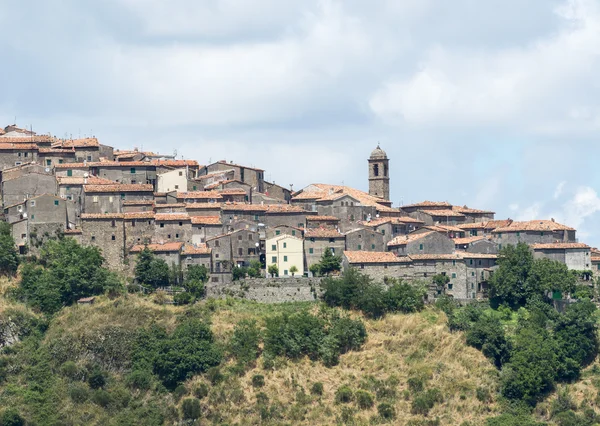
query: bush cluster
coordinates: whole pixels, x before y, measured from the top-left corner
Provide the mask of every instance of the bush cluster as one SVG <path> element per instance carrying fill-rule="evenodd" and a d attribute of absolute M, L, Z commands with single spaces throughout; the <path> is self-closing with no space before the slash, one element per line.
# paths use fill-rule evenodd
<path fill-rule="evenodd" d="M 371 278 L 359 272 L 355 269 L 350 269 L 340 278 L 325 278 L 321 284 L 323 291 L 322 299 L 330 306 L 338 306 L 348 309 L 356 309 L 361 311 L 366 315 L 372 318 L 378 318 L 384 316 L 388 312 L 400 312 L 407 313 L 421 311 L 424 307 L 424 297 L 426 293 L 424 289 L 401 281 L 388 280 L 389 286 L 387 290 L 381 285 L 374 283 Z"/>

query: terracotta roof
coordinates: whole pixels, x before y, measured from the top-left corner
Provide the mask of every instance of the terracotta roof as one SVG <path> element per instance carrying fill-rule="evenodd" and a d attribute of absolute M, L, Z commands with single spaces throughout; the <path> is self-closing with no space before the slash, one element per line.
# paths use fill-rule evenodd
<path fill-rule="evenodd" d="M 461 258 L 466 259 L 497 259 L 498 255 L 496 254 L 474 253 L 473 253 L 458 251 L 457 253 Z"/>
<path fill-rule="evenodd" d="M 591 257 L 591 261 L 594 262 L 600 262 L 600 256 L 596 255 L 597 256 L 592 255 Z"/>
<path fill-rule="evenodd" d="M 323 184 L 312 184 L 293 195 L 292 200 L 300 201 L 305 200 L 312 200 L 321 201 L 334 200 L 347 195 L 355 199 L 365 206 L 370 206 L 385 209 L 390 208 L 381 204 L 382 203 L 389 203 L 389 201 L 370 195 L 365 192 L 346 186 Z"/>
<path fill-rule="evenodd" d="M 590 249 L 589 245 L 583 243 L 569 242 L 558 242 L 556 243 L 547 243 L 531 244 L 531 248 L 535 250 L 547 250 L 576 249 Z"/>
<path fill-rule="evenodd" d="M 251 204 L 239 203 L 223 203 L 221 206 L 224 211 L 247 211 L 262 212 L 266 212 L 268 206 Z"/>
<path fill-rule="evenodd" d="M 411 259 L 406 256 L 398 257 L 392 252 L 378 252 L 356 251 L 343 251 L 344 255 L 348 260 L 349 264 L 388 263 L 410 263 Z"/>
<path fill-rule="evenodd" d="M 431 216 L 455 217 L 464 217 L 464 215 L 456 211 L 448 209 L 438 210 L 434 210 L 420 209 L 419 211 L 423 213 L 427 214 Z"/>
<path fill-rule="evenodd" d="M 456 226 L 446 225 L 426 225 L 428 226 L 423 226 L 422 228 L 431 230 L 443 233 L 454 232 L 464 232 L 464 230 Z"/>
<path fill-rule="evenodd" d="M 298 206 L 287 204 L 269 204 L 265 206 L 266 208 L 266 214 L 289 213 L 311 213 Z"/>
<path fill-rule="evenodd" d="M 409 255 L 409 256 L 413 261 L 416 260 L 458 260 L 462 259 L 461 255 L 457 253 L 453 253 L 455 254 L 417 254 Z"/>
<path fill-rule="evenodd" d="M 172 208 L 185 207 L 188 205 L 185 203 L 169 203 L 165 204 L 157 204 L 155 205 L 155 209 Z"/>
<path fill-rule="evenodd" d="M 217 176 L 233 172 L 236 170 L 232 169 L 228 169 L 226 170 L 221 170 L 208 173 L 207 174 L 196 177 L 195 180 L 198 181 L 204 180 Z"/>
<path fill-rule="evenodd" d="M 318 215 L 314 216 L 307 216 L 306 219 L 308 221 L 333 221 L 338 222 L 341 220 L 340 219 L 334 216 L 321 216 Z"/>
<path fill-rule="evenodd" d="M 2 140 L 4 139 L 0 139 L 0 150 L 37 150 L 38 148 L 39 147 L 35 144 L 29 143 L 7 143 Z"/>
<path fill-rule="evenodd" d="M 82 213 L 81 215 L 81 219 L 123 219 L 123 214 L 121 213 L 112 213 L 94 214 Z"/>
<path fill-rule="evenodd" d="M 99 143 L 97 138 L 84 138 L 80 139 L 63 140 L 58 142 L 57 146 L 59 146 L 71 148 L 71 147 L 78 148 L 99 147 Z"/>
<path fill-rule="evenodd" d="M 404 216 L 400 217 L 395 217 L 390 219 L 392 219 L 392 223 L 397 224 L 423 224 L 424 222 L 420 220 L 407 216 Z"/>
<path fill-rule="evenodd" d="M 199 166 L 198 162 L 194 160 L 165 160 L 155 159 L 150 161 L 151 164 L 156 166 L 177 167 L 183 167 L 188 166 L 195 167 Z"/>
<path fill-rule="evenodd" d="M 493 211 L 481 210 L 470 208 L 466 206 L 461 207 L 459 206 L 453 206 L 452 209 L 453 210 L 463 214 L 496 214 Z"/>
<path fill-rule="evenodd" d="M 114 181 L 102 178 L 91 176 L 87 178 L 83 177 L 74 177 L 56 176 L 59 185 L 118 185 L 118 183 Z"/>
<path fill-rule="evenodd" d="M 487 222 L 476 222 L 474 223 L 464 223 L 456 225 L 459 229 L 464 230 L 471 230 L 488 229 L 486 226 Z"/>
<path fill-rule="evenodd" d="M 169 243 L 162 243 L 164 244 L 157 243 L 145 245 L 136 245 L 131 248 L 129 252 L 141 252 L 146 246 L 150 251 L 157 252 L 179 252 L 184 244 L 183 242 L 171 242 Z"/>
<path fill-rule="evenodd" d="M 225 185 L 231 183 L 236 183 L 251 186 L 251 185 L 245 183 L 239 180 L 233 179 L 227 179 L 229 180 L 225 180 L 214 182 L 205 186 L 204 187 L 205 190 L 209 190 L 217 188 L 220 186 Z M 201 177 L 205 177 L 207 176 L 203 176 Z M 241 188 L 238 190 L 242 190 Z"/>
<path fill-rule="evenodd" d="M 51 147 L 53 148 L 48 148 L 40 147 L 38 151 L 39 151 L 40 154 L 53 154 L 51 153 L 64 154 L 74 155 L 76 154 L 74 150 L 70 149 L 57 148 Z"/>
<path fill-rule="evenodd" d="M 129 200 L 127 201 L 123 201 L 123 206 L 127 206 L 144 205 L 154 205 L 154 200 Z"/>
<path fill-rule="evenodd" d="M 386 244 L 388 247 L 403 246 L 415 241 L 417 241 L 423 238 L 434 234 L 434 230 L 429 232 L 417 233 L 412 233 L 408 235 L 397 236 Z"/>
<path fill-rule="evenodd" d="M 189 244 L 185 244 L 183 248 L 182 254 L 187 255 L 192 255 L 196 254 L 201 255 L 210 255 L 212 250 L 205 244 L 193 245 Z"/>
<path fill-rule="evenodd" d="M 218 164 L 224 164 L 233 167 L 243 168 L 246 169 L 258 171 L 265 171 L 262 169 L 241 165 L 230 162 L 228 164 L 228 162 L 224 160 L 221 160 L 216 163 L 211 164 L 211 165 Z M 209 165 L 210 166 L 205 166 L 207 167 L 211 166 Z"/>
<path fill-rule="evenodd" d="M 426 201 L 428 200 L 421 202 L 402 206 L 399 208 L 415 208 L 426 207 L 424 208 L 431 207 L 452 207 L 451 203 L 445 202 Z"/>
<path fill-rule="evenodd" d="M 190 216 L 186 213 L 156 213 L 155 216 L 155 220 L 158 221 L 185 221 L 190 220 Z"/>
<path fill-rule="evenodd" d="M 155 213 L 152 211 L 148 211 L 146 212 L 131 212 L 123 213 L 123 218 L 126 219 L 152 219 L 155 217 Z"/>
<path fill-rule="evenodd" d="M 495 229 L 492 233 L 499 233 L 503 232 L 508 233 L 512 232 L 541 231 L 575 231 L 575 229 L 558 223 L 552 220 L 531 220 L 533 221 L 513 222 L 508 226 L 500 228 Z"/>
<path fill-rule="evenodd" d="M 453 239 L 454 243 L 457 245 L 461 245 L 473 243 L 473 242 L 483 240 L 489 240 L 490 238 L 482 236 L 470 236 L 472 237 L 458 238 Z"/>
<path fill-rule="evenodd" d="M 221 205 L 217 203 L 186 203 L 186 209 L 216 209 L 220 210 L 221 209 Z"/>
<path fill-rule="evenodd" d="M 34 143 L 55 142 L 56 140 L 54 137 L 46 135 L 33 136 L 29 135 L 25 135 L 22 137 L 0 137 L 0 142 L 5 143 Z"/>
<path fill-rule="evenodd" d="M 230 188 L 232 189 L 223 189 L 216 191 L 220 194 L 225 195 L 241 195 L 245 196 L 246 195 L 246 191 L 242 189 Z"/>
<path fill-rule="evenodd" d="M 497 220 L 482 222 L 466 223 L 455 225 L 459 228 L 465 230 L 479 230 L 477 229 L 493 230 L 500 227 L 508 227 L 512 222 L 511 218 L 506 220 Z"/>
<path fill-rule="evenodd" d="M 101 161 L 97 162 L 73 163 L 68 163 L 58 164 L 53 167 L 61 169 L 78 168 L 101 167 L 154 167 L 154 165 L 149 162 L 141 161 L 125 161 L 121 162 L 117 161 Z"/>
<path fill-rule="evenodd" d="M 222 200 L 222 195 L 215 191 L 192 191 L 190 192 L 177 192 L 175 196 L 179 199 L 209 199 Z"/>
<path fill-rule="evenodd" d="M 84 185 L 84 192 L 89 193 L 121 192 L 153 192 L 153 185 L 149 184 L 116 184 L 112 185 Z"/>
<path fill-rule="evenodd" d="M 304 232 L 306 238 L 345 238 L 345 236 L 340 233 L 336 230 L 332 229 L 320 228 L 315 229 L 306 229 Z"/>
<path fill-rule="evenodd" d="M 358 224 L 363 226 L 370 227 L 376 227 L 387 223 L 391 223 L 392 219 L 393 218 L 386 217 L 384 218 L 376 218 L 369 221 L 359 221 Z"/>
<path fill-rule="evenodd" d="M 191 216 L 191 220 L 192 224 L 205 225 L 222 225 L 220 216 Z"/>

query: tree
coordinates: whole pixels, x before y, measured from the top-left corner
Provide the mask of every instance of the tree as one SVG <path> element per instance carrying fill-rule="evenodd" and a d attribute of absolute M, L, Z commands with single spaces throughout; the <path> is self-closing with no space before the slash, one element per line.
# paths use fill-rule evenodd
<path fill-rule="evenodd" d="M 257 278 L 261 277 L 261 271 L 262 267 L 260 262 L 257 260 L 251 260 L 249 266 L 247 269 L 247 273 L 249 277 L 253 278 Z"/>
<path fill-rule="evenodd" d="M 14 238 L 12 237 L 11 228 L 9 224 L 5 222 L 0 222 L 0 273 L 7 275 L 13 275 L 16 273 L 19 262 L 19 258 L 16 251 Z"/>
<path fill-rule="evenodd" d="M 432 281 L 436 286 L 437 290 L 441 291 L 443 293 L 445 289 L 447 284 L 450 282 L 450 278 L 446 275 L 442 274 L 438 274 L 434 276 L 433 275 Z"/>
<path fill-rule="evenodd" d="M 235 266 L 232 270 L 233 281 L 236 281 L 245 278 L 247 273 L 247 267 Z"/>
<path fill-rule="evenodd" d="M 290 267 L 290 272 L 292 276 L 292 277 L 298 272 L 298 268 L 294 265 Z"/>
<path fill-rule="evenodd" d="M 277 265 L 275 264 L 273 264 L 268 267 L 268 272 L 271 276 L 272 278 L 279 275 L 279 270 Z"/>
<path fill-rule="evenodd" d="M 520 243 L 515 246 L 510 245 L 502 249 L 499 254 L 497 262 L 498 268 L 491 277 L 490 282 L 490 295 L 498 304 L 505 303 L 512 307 L 519 307 L 525 305 L 529 294 L 526 290 L 528 276 L 533 263 L 533 256 L 527 244 Z"/>
<path fill-rule="evenodd" d="M 147 246 L 138 255 L 137 262 L 135 269 L 135 276 L 138 283 L 148 285 L 154 288 L 168 285 L 170 276 L 170 270 L 168 265 L 164 260 L 157 258 L 151 250 Z"/>
<path fill-rule="evenodd" d="M 526 295 L 529 299 L 535 295 L 542 296 L 554 290 L 559 290 L 564 293 L 574 293 L 577 281 L 577 276 L 570 271 L 567 266 L 563 263 L 544 258 L 534 260 L 530 269 L 526 287 Z"/>
<path fill-rule="evenodd" d="M 199 281 L 205 284 L 208 280 L 208 268 L 204 265 L 191 265 L 186 269 L 185 280 L 188 281 Z"/>
<path fill-rule="evenodd" d="M 341 257 L 333 255 L 331 248 L 327 247 L 324 251 L 319 264 L 319 272 L 324 275 L 328 275 L 332 272 L 336 272 L 341 270 Z"/>
<path fill-rule="evenodd" d="M 503 326 L 497 317 L 488 315 L 481 315 L 478 321 L 474 322 L 468 330 L 466 334 L 466 343 L 482 351 L 484 355 L 492 360 L 497 368 L 501 368 L 503 364 L 509 361 L 510 357 L 511 347 L 510 343 L 506 338 Z"/>
<path fill-rule="evenodd" d="M 234 328 L 233 334 L 229 342 L 229 353 L 233 356 L 242 364 L 247 364 L 254 361 L 258 358 L 260 351 L 259 345 L 260 343 L 260 331 L 255 320 L 241 320 Z"/>
<path fill-rule="evenodd" d="M 312 274 L 315 277 L 320 275 L 320 265 L 317 263 L 313 264 L 309 267 L 309 270 Z"/>

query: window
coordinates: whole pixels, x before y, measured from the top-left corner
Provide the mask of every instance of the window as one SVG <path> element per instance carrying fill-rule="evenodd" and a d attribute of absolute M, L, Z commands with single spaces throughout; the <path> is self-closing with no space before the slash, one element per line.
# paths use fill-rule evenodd
<path fill-rule="evenodd" d="M 241 234 L 239 235 L 238 236 L 238 241 L 242 241 L 243 237 Z"/>
<path fill-rule="evenodd" d="M 195 191 L 197 190 L 197 186 L 195 184 L 193 187 L 194 192 Z"/>
<path fill-rule="evenodd" d="M 34 200 L 33 199 L 30 203 L 30 204 L 33 208 L 36 204 L 36 201 Z"/>
<path fill-rule="evenodd" d="M 174 186 L 175 189 L 179 189 L 179 186 L 177 185 Z"/>
<path fill-rule="evenodd" d="M 359 243 L 358 248 L 359 252 L 362 248 L 362 247 Z"/>
<path fill-rule="evenodd" d="M 353 215 L 350 216 L 350 221 L 354 221 L 355 220 L 355 216 Z"/>
<path fill-rule="evenodd" d="M 544 236 L 544 232 L 540 232 L 540 236 Z"/>
<path fill-rule="evenodd" d="M 113 196 L 109 196 L 109 202 L 112 203 L 113 201 Z"/>
<path fill-rule="evenodd" d="M 160 228 L 164 228 L 164 223 L 160 223 L 159 227 L 160 225 Z"/>
<path fill-rule="evenodd" d="M 59 205 L 59 201 L 58 200 L 54 200 L 54 205 L 57 206 Z"/>
<path fill-rule="evenodd" d="M 469 262 L 470 265 L 473 265 L 473 259 L 470 259 Z"/>
<path fill-rule="evenodd" d="M 361 264 L 360 267 L 362 269 L 364 269 L 364 264 Z"/>
<path fill-rule="evenodd" d="M 309 254 L 313 254 L 314 253 L 314 249 L 313 248 L 309 248 Z M 598 268 L 600 271 L 600 265 L 599 263 Z"/>
<path fill-rule="evenodd" d="M 272 262 L 274 264 L 278 263 L 277 262 L 277 258 L 278 257 L 274 256 L 273 255 L 271 263 Z"/>
<path fill-rule="evenodd" d="M 471 276 L 475 277 L 473 276 L 475 276 L 475 272 L 471 272 Z"/>
<path fill-rule="evenodd" d="M 287 262 L 288 261 L 288 257 L 286 256 L 284 256 L 284 262 Z"/>
<path fill-rule="evenodd" d="M 248 234 L 248 239 L 249 241 L 253 241 L 253 234 Z"/>
<path fill-rule="evenodd" d="M 116 240 L 116 236 L 114 235 L 112 235 L 111 238 L 111 240 L 115 241 Z"/>
<path fill-rule="evenodd" d="M 285 241 L 283 244 L 283 248 L 287 248 L 287 244 Z"/>
<path fill-rule="evenodd" d="M 91 237 L 91 241 L 95 241 L 95 236 L 92 235 Z"/>
<path fill-rule="evenodd" d="M 280 230 L 276 230 L 275 233 L 275 235 L 280 235 Z"/>
<path fill-rule="evenodd" d="M 111 222 L 111 227 L 116 227 L 116 222 L 117 221 L 113 220 Z"/>
<path fill-rule="evenodd" d="M 315 238 L 310 238 L 311 243 L 312 242 L 315 242 Z"/>
<path fill-rule="evenodd" d="M 211 281 L 214 283 L 218 283 L 219 279 L 218 277 L 211 277 Z"/>
<path fill-rule="evenodd" d="M 381 231 L 382 235 L 385 235 L 385 229 L 382 229 Z"/>
<path fill-rule="evenodd" d="M 59 164 L 63 164 L 63 160 L 61 159 L 59 159 Z"/>
<path fill-rule="evenodd" d="M 277 249 L 276 245 L 272 245 L 271 251 L 272 249 L 272 251 L 276 251 Z"/>
<path fill-rule="evenodd" d="M 122 200 L 126 199 L 125 198 L 125 194 L 124 193 L 120 194 L 121 201 Z"/>
<path fill-rule="evenodd" d="M 517 232 L 516 235 L 518 237 L 520 237 L 520 232 Z"/>
<path fill-rule="evenodd" d="M 292 236 L 295 236 L 296 235 L 296 231 L 294 230 L 292 230 Z"/>
<path fill-rule="evenodd" d="M 330 238 L 329 241 L 329 243 L 334 243 L 335 241 L 335 239 L 334 238 Z"/>
<path fill-rule="evenodd" d="M 474 285 L 472 282 L 471 284 L 471 289 L 473 290 L 474 289 Z"/>
<path fill-rule="evenodd" d="M 23 239 L 26 238 L 26 234 L 21 234 L 21 238 Z"/>
<path fill-rule="evenodd" d="M 388 265 L 386 264 L 384 264 L 384 269 L 387 269 L 388 267 Z"/>
<path fill-rule="evenodd" d="M 73 173 L 71 169 L 70 169 L 68 170 L 67 171 L 67 176 L 70 177 L 74 174 Z"/>
<path fill-rule="evenodd" d="M 288 270 L 284 270 L 284 275 L 287 276 L 288 274 Z"/>
<path fill-rule="evenodd" d="M 452 290 L 453 286 L 452 282 L 451 284 L 450 282 L 448 285 L 448 290 Z"/>
<path fill-rule="evenodd" d="M 330 249 L 333 255 L 334 253 L 335 255 L 335 248 L 331 247 L 330 248 Z"/>
<path fill-rule="evenodd" d="M 304 226 L 304 223 L 298 223 L 298 227 L 301 228 Z"/>
<path fill-rule="evenodd" d="M 454 280 L 456 277 L 456 273 L 452 273 L 451 276 Z"/>
<path fill-rule="evenodd" d="M 375 247 L 375 244 L 372 244 L 371 246 L 371 250 L 372 248 L 374 251 Z"/>
<path fill-rule="evenodd" d="M 51 160 L 49 159 L 46 160 L 46 165 L 49 166 L 51 165 Z"/>
<path fill-rule="evenodd" d="M 241 248 L 238 249 L 238 254 L 239 256 L 243 256 L 243 249 Z"/>
<path fill-rule="evenodd" d="M 498 233 L 498 238 L 502 238 L 502 233 Z"/>
<path fill-rule="evenodd" d="M 183 172 L 181 171 L 179 171 L 178 175 L 181 176 L 183 175 Z"/>
<path fill-rule="evenodd" d="M 18 154 L 18 157 L 21 157 L 22 153 L 20 151 Z"/>
<path fill-rule="evenodd" d="M 136 172 L 136 170 L 133 166 L 130 170 L 131 175 L 132 174 L 135 174 Z"/>
<path fill-rule="evenodd" d="M 220 242 L 221 241 L 217 240 L 215 242 L 215 247 L 220 247 Z"/>
<path fill-rule="evenodd" d="M 177 232 L 176 234 L 176 238 L 179 238 L 179 234 Z"/>
<path fill-rule="evenodd" d="M 472 296 L 472 298 L 475 299 L 476 297 L 476 295 L 473 291 Z"/>
<path fill-rule="evenodd" d="M 482 261 L 480 259 L 478 262 L 478 265 L 482 265 Z"/>
<path fill-rule="evenodd" d="M 98 203 L 98 196 L 93 196 L 93 201 L 94 203 Z"/>
<path fill-rule="evenodd" d="M 503 249 L 502 248 L 502 244 L 499 244 L 499 250 Z"/>
<path fill-rule="evenodd" d="M 419 250 L 423 250 L 424 248 L 423 244 L 420 244 L 419 246 Z"/>
<path fill-rule="evenodd" d="M 254 220 L 257 221 L 259 220 L 259 216 L 258 215 L 254 215 Z"/>
<path fill-rule="evenodd" d="M 180 228 L 182 226 L 183 224 L 183 223 L 181 220 L 179 223 Z"/>
<path fill-rule="evenodd" d="M 457 265 L 456 264 L 456 260 L 453 260 L 452 263 L 453 266 Z"/>
<path fill-rule="evenodd" d="M 168 239 L 171 239 L 171 234 L 169 234 L 167 235 Z"/>
<path fill-rule="evenodd" d="M 133 227 L 135 227 L 135 220 L 132 220 L 131 225 Z"/>

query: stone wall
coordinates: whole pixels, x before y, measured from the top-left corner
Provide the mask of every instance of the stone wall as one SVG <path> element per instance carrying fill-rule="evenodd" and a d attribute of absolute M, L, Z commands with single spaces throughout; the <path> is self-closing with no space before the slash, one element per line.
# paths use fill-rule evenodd
<path fill-rule="evenodd" d="M 319 299 L 321 293 L 320 284 L 321 278 L 289 277 L 291 278 L 267 278 L 247 279 L 238 281 L 225 285 L 208 283 L 206 287 L 206 296 L 209 297 L 221 298 L 229 296 L 238 298 L 242 298 L 263 303 L 308 302 L 314 301 Z"/>

